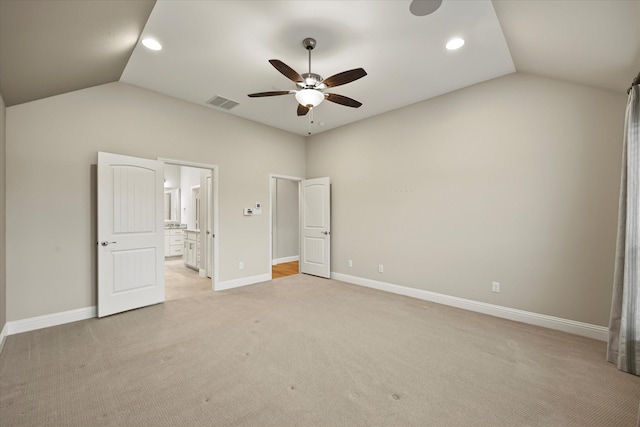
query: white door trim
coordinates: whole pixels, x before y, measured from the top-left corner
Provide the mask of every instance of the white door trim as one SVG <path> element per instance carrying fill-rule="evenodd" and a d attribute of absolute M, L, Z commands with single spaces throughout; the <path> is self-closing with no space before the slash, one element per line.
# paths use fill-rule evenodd
<path fill-rule="evenodd" d="M 273 241 L 273 227 L 274 213 L 273 196 L 275 180 L 278 179 L 283 179 L 298 182 L 298 200 L 299 204 L 298 209 L 299 223 L 300 225 L 300 216 L 301 212 L 300 205 L 301 198 L 300 197 L 300 183 L 306 178 L 276 174 L 269 174 L 269 228 L 268 251 L 268 259 L 269 273 L 268 271 L 269 280 L 272 280 Z M 299 247 L 298 254 L 300 249 Z"/>
<path fill-rule="evenodd" d="M 158 160 L 162 161 L 166 164 L 171 164 L 179 166 L 196 167 L 194 168 L 210 169 L 212 172 L 212 195 L 207 195 L 213 199 L 213 208 L 211 213 L 213 216 L 213 225 L 212 232 L 214 236 L 213 241 L 213 274 L 211 278 L 211 286 L 213 291 L 220 290 L 218 289 L 220 271 L 219 273 L 219 178 L 218 180 L 219 169 L 218 165 L 209 164 L 173 159 L 159 157 Z"/>

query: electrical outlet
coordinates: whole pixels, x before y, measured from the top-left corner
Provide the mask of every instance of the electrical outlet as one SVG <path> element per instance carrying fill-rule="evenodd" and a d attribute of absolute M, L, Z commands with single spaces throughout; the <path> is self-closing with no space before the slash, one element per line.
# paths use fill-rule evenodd
<path fill-rule="evenodd" d="M 500 283 L 498 282 L 492 282 L 492 291 L 496 293 L 499 293 L 500 291 Z"/>
<path fill-rule="evenodd" d="M 348 266 L 350 269 L 353 265 L 352 260 L 348 260 Z"/>
<path fill-rule="evenodd" d="M 382 264 L 379 264 L 378 268 L 378 272 L 381 273 L 383 273 L 384 269 Z"/>
<path fill-rule="evenodd" d="M 239 268 L 240 270 L 244 270 L 245 267 L 244 262 L 239 262 Z"/>

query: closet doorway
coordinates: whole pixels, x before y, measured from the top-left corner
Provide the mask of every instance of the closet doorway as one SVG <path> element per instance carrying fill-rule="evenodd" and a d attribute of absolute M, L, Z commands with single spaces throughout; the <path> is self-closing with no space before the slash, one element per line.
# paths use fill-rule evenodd
<path fill-rule="evenodd" d="M 161 159 L 165 164 L 165 212 L 169 212 L 169 217 L 165 217 L 165 256 L 164 260 L 165 282 L 165 296 L 166 300 L 196 297 L 206 295 L 215 290 L 219 279 L 218 266 L 218 248 L 216 236 L 218 228 L 218 185 L 217 166 L 172 159 Z M 173 196 L 174 203 L 168 202 L 167 192 Z"/>
<path fill-rule="evenodd" d="M 300 209 L 299 184 L 304 178 L 270 174 L 270 249 L 269 258 L 272 268 L 271 275 L 272 279 L 299 273 L 300 239 L 299 233 Z"/>

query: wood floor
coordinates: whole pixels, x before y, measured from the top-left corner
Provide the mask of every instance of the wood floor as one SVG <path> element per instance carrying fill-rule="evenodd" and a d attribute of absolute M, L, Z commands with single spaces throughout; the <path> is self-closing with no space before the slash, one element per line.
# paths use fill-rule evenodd
<path fill-rule="evenodd" d="M 272 278 L 274 279 L 300 273 L 299 272 L 299 261 L 292 261 L 294 262 L 284 263 L 272 266 Z"/>

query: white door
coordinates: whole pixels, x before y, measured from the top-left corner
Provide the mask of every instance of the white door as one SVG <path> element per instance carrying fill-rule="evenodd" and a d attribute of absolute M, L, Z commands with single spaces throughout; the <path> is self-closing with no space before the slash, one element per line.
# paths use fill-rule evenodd
<path fill-rule="evenodd" d="M 206 198 L 207 202 L 206 225 L 206 259 L 205 264 L 207 277 L 212 278 L 213 262 L 213 213 L 212 208 L 213 204 L 212 199 L 213 199 L 212 186 L 212 176 L 206 176 Z"/>
<path fill-rule="evenodd" d="M 132 309 L 163 302 L 164 298 L 163 242 L 164 234 L 163 201 L 164 162 L 100 152 L 98 156 L 98 303 L 98 318 Z"/>
<path fill-rule="evenodd" d="M 301 241 L 300 271 L 304 273 L 329 278 L 330 274 L 330 178 L 326 177 L 302 181 Z"/>

